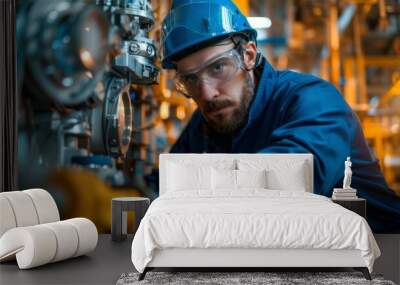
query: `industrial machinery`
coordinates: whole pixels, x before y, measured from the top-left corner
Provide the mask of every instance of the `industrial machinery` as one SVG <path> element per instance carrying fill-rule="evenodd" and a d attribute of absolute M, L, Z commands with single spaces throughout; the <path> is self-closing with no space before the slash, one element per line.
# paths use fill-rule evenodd
<path fill-rule="evenodd" d="M 135 102 L 140 87 L 159 83 L 159 69 L 155 64 L 157 53 L 155 42 L 148 36 L 155 22 L 150 0 L 78 0 L 30 0 L 17 2 L 18 85 L 20 90 L 18 123 L 19 129 L 19 188 L 42 186 L 54 192 L 60 203 L 67 202 L 71 205 L 63 205 L 65 215 L 76 215 L 83 212 L 89 217 L 100 211 L 109 215 L 109 197 L 125 195 L 157 195 L 148 189 L 144 183 L 136 185 L 132 182 L 133 172 L 141 169 L 125 167 L 133 146 L 134 110 L 140 112 L 140 104 Z M 99 201 L 98 196 L 103 198 L 98 204 L 78 203 L 76 199 L 86 200 L 83 195 Z M 97 218 L 97 226 L 107 231 L 108 218 Z M 88 178 L 100 180 L 91 183 L 88 190 Z"/>
<path fill-rule="evenodd" d="M 156 198 L 158 186 L 157 175 L 158 153 L 168 150 L 178 137 L 196 107 L 194 101 L 185 98 L 173 89 L 173 71 L 159 70 L 157 41 L 161 38 L 161 22 L 173 1 L 149 0 L 17 0 L 17 61 L 19 100 L 18 129 L 19 189 L 43 186 L 54 193 L 66 216 L 80 213 L 96 221 L 99 228 L 108 231 L 110 196 L 140 195 Z M 367 138 L 380 163 L 387 181 L 392 188 L 400 193 L 400 116 L 399 112 L 400 84 L 400 3 L 395 0 L 333 0 L 325 1 L 303 0 L 235 0 L 247 16 L 266 16 L 271 19 L 272 27 L 259 31 L 258 46 L 268 60 L 278 69 L 291 69 L 314 74 L 334 83 L 360 118 Z"/>

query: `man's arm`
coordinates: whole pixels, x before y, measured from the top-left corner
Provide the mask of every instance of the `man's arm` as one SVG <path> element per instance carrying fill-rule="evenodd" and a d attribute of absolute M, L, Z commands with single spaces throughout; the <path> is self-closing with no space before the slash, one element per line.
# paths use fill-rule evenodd
<path fill-rule="evenodd" d="M 350 153 L 352 127 L 354 118 L 351 110 L 345 102 L 339 92 L 330 84 L 324 81 L 320 81 L 311 85 L 307 85 L 297 90 L 288 100 L 284 102 L 285 108 L 281 110 L 285 113 L 283 123 L 273 131 L 269 145 L 258 152 L 267 153 L 312 153 L 314 156 L 314 192 L 323 195 L 330 196 L 333 187 L 343 174 L 343 162 Z"/>
<path fill-rule="evenodd" d="M 300 89 L 287 110 L 285 123 L 273 131 L 270 145 L 258 151 L 264 153 L 312 153 L 314 157 L 314 193 L 331 196 L 333 186 L 340 187 L 343 176 L 344 167 L 343 163 L 347 156 L 352 156 L 353 166 L 353 173 L 352 186 L 357 188 L 359 196 L 367 199 L 368 222 L 375 233 L 400 233 L 400 198 L 387 186 L 376 159 L 370 152 L 365 141 L 362 130 L 357 118 L 335 88 L 328 83 L 323 82 L 315 86 Z"/>

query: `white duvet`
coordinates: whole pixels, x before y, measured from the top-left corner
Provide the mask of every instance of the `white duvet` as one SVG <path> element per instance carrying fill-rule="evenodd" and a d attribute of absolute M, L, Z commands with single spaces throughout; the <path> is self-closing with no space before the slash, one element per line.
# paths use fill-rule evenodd
<path fill-rule="evenodd" d="M 150 206 L 137 231 L 132 244 L 132 261 L 136 269 L 141 273 L 152 258 L 155 249 L 175 248 L 257 248 L 346 249 L 359 249 L 367 267 L 372 271 L 374 260 L 380 256 L 380 252 L 369 226 L 365 219 L 354 213 L 334 203 L 325 197 L 305 192 L 268 190 L 262 189 L 249 189 L 230 192 L 219 192 L 217 197 L 212 193 L 189 191 L 167 193 L 155 200 Z"/>

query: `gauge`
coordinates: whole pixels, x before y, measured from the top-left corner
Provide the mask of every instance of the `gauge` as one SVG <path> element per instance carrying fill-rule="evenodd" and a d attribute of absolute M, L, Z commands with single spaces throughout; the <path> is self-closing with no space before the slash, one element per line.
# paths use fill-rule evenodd
<path fill-rule="evenodd" d="M 124 79 L 113 76 L 109 74 L 105 77 L 104 84 L 106 86 L 105 91 L 104 100 L 101 105 L 92 111 L 92 136 L 91 149 L 94 153 L 105 154 L 116 157 L 126 155 L 131 141 L 133 112 L 129 93 L 129 83 Z"/>
<path fill-rule="evenodd" d="M 73 107 L 81 104 L 90 97 L 96 85 L 103 77 L 108 49 L 108 42 L 109 26 L 108 21 L 101 9 L 84 1 L 62 0 L 58 1 L 48 0 L 38 0 L 33 3 L 28 15 L 26 40 L 27 46 L 27 78 L 29 90 L 35 96 L 34 105 L 39 109 L 47 109 L 51 106 L 62 107 Z M 87 76 L 88 72 L 92 75 Z"/>

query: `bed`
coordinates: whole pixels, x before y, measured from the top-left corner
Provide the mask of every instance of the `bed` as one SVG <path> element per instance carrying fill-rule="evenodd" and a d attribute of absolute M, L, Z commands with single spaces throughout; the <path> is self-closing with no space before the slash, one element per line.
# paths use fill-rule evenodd
<path fill-rule="evenodd" d="M 140 224 L 133 240 L 131 256 L 133 264 L 140 274 L 139 280 L 143 279 L 148 271 L 156 268 L 211 267 L 236 268 L 241 270 L 245 268 L 296 267 L 351 267 L 362 271 L 366 279 L 370 279 L 374 261 L 380 254 L 379 248 L 365 219 L 333 202 L 324 196 L 313 194 L 313 158 L 311 154 L 160 154 L 160 196 L 152 203 Z"/>

